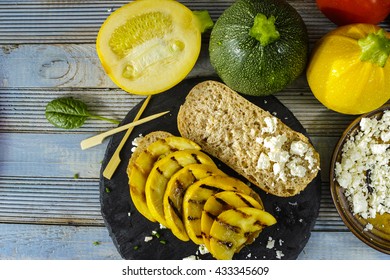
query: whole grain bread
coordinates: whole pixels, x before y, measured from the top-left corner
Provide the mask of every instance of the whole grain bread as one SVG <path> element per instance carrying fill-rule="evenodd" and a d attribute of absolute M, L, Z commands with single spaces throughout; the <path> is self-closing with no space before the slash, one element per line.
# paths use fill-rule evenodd
<path fill-rule="evenodd" d="M 319 156 L 307 137 L 300 133 L 293 130 L 271 114 L 250 102 L 222 83 L 214 81 L 205 81 L 195 86 L 187 96 L 185 102 L 180 108 L 177 119 L 178 128 L 181 135 L 199 144 L 204 151 L 219 159 L 233 169 L 266 192 L 275 195 L 284 197 L 296 195 L 304 189 L 315 177 L 319 171 L 320 161 Z"/>

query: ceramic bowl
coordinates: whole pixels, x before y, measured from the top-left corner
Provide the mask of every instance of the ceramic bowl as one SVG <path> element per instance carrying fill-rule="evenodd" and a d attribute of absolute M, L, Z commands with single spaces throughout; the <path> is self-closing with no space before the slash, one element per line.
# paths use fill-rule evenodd
<path fill-rule="evenodd" d="M 376 110 L 361 116 L 352 122 L 342 135 L 335 148 L 331 162 L 330 171 L 330 188 L 333 201 L 340 216 L 345 224 L 354 235 L 362 241 L 373 248 L 384 253 L 390 254 L 390 214 L 386 213 L 382 215 L 378 215 L 373 219 L 365 219 L 358 215 L 354 215 L 351 211 L 351 206 L 344 193 L 344 190 L 338 183 L 335 176 L 335 171 L 336 163 L 341 161 L 341 153 L 344 145 L 350 136 L 356 134 L 360 128 L 359 123 L 362 118 L 381 118 L 384 111 L 390 110 L 390 103 Z M 366 227 L 368 223 L 372 224 L 374 226 L 372 230 L 367 230 Z"/>

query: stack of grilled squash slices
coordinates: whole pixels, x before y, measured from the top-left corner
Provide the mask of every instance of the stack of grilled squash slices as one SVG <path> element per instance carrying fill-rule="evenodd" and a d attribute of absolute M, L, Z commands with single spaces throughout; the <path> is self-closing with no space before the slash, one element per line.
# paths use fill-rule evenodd
<path fill-rule="evenodd" d="M 136 157 L 132 159 L 127 171 L 129 177 L 130 195 L 135 206 L 142 215 L 152 222 L 158 222 L 171 230 L 178 239 L 185 241 L 191 240 L 196 244 L 204 244 L 211 254 L 217 259 L 231 259 L 244 245 L 252 243 L 264 227 L 276 224 L 275 218 L 264 210 L 263 204 L 258 194 L 245 183 L 222 172 L 208 155 L 202 152 L 199 145 L 186 138 L 174 136 L 169 136 L 157 140 L 147 145 Z"/>

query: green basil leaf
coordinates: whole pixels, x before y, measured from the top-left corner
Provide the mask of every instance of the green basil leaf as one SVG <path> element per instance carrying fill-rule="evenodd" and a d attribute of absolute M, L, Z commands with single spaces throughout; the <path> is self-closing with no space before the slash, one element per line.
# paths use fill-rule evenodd
<path fill-rule="evenodd" d="M 90 117 L 90 113 L 88 111 L 87 105 L 81 101 L 74 99 L 71 97 L 61 97 L 63 98 L 58 98 L 48 103 L 46 107 L 45 115 L 48 121 L 55 126 L 60 128 L 69 129 L 73 129 L 82 126 L 87 118 Z"/>

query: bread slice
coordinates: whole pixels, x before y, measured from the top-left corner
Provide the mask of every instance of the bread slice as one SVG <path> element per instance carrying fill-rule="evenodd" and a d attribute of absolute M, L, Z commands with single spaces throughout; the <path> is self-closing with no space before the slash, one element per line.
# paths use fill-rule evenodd
<path fill-rule="evenodd" d="M 225 85 L 215 81 L 205 81 L 195 86 L 187 96 L 184 104 L 180 107 L 177 119 L 178 128 L 181 135 L 199 144 L 204 151 L 219 159 L 254 184 L 268 193 L 283 197 L 293 196 L 299 193 L 314 179 L 318 172 L 320 164 L 319 154 L 315 150 L 308 138 L 302 134 L 291 129 L 273 115 L 250 102 Z"/>

